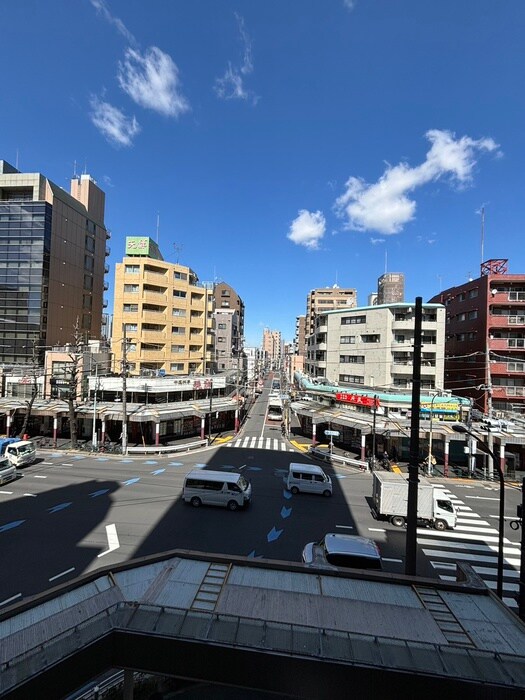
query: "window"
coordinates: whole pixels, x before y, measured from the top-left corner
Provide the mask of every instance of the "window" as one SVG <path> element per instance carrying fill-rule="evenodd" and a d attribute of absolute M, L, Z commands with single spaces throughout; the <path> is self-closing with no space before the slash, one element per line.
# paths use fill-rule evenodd
<path fill-rule="evenodd" d="M 341 336 L 340 341 L 341 344 L 355 344 L 356 340 L 356 336 Z"/>
<path fill-rule="evenodd" d="M 138 304 L 124 304 L 123 307 L 123 312 L 138 312 Z"/>
<path fill-rule="evenodd" d="M 93 271 L 94 267 L 94 258 L 88 255 L 84 255 L 84 269 L 88 271 Z"/>
<path fill-rule="evenodd" d="M 525 363 L 521 362 L 508 362 L 507 365 L 507 370 L 510 372 L 524 372 L 525 370 Z"/>
<path fill-rule="evenodd" d="M 217 337 L 217 342 L 222 343 L 224 343 L 226 340 L 226 338 L 224 337 Z"/>
<path fill-rule="evenodd" d="M 460 293 L 458 296 L 458 301 L 465 301 L 466 297 L 466 293 Z"/>
<path fill-rule="evenodd" d="M 475 289 L 471 289 L 469 292 L 469 298 L 476 298 L 478 295 L 478 290 L 476 287 Z"/>
<path fill-rule="evenodd" d="M 344 317 L 341 318 L 341 325 L 345 325 L 362 324 L 366 323 L 366 315 L 357 316 L 356 314 L 356 316 Z"/>
<path fill-rule="evenodd" d="M 172 327 L 172 335 L 178 335 L 176 334 L 183 335 L 185 334 L 185 328 L 183 327 L 178 327 L 174 326 L 176 327 Z"/>
<path fill-rule="evenodd" d="M 140 265 L 135 265 L 131 264 L 129 265 L 125 265 L 125 274 L 139 274 L 140 269 Z"/>
<path fill-rule="evenodd" d="M 468 312 L 468 319 L 471 320 L 476 319 L 478 316 L 478 312 L 477 310 L 473 310 Z"/>
<path fill-rule="evenodd" d="M 521 338 L 509 338 L 508 341 L 508 347 L 517 347 L 521 348 L 525 347 L 525 339 Z"/>
<path fill-rule="evenodd" d="M 180 290 L 173 290 L 173 297 L 184 298 L 186 298 L 186 291 Z"/>
<path fill-rule="evenodd" d="M 171 345 L 171 352 L 174 353 L 183 353 L 185 350 L 185 346 L 183 345 Z"/>
<path fill-rule="evenodd" d="M 226 330 L 227 326 L 227 324 L 225 323 L 218 323 L 217 327 L 219 331 L 220 330 Z"/>
<path fill-rule="evenodd" d="M 404 313 L 395 313 L 395 320 L 398 321 L 404 321 L 408 319 L 408 315 Z"/>
<path fill-rule="evenodd" d="M 87 310 L 91 310 L 92 308 L 92 296 L 89 294 L 84 294 L 83 297 L 83 308 Z"/>
<path fill-rule="evenodd" d="M 170 371 L 183 371 L 184 369 L 184 364 L 182 363 L 170 363 Z"/>
<path fill-rule="evenodd" d="M 358 364 L 364 364 L 365 360 L 365 358 L 366 357 L 362 356 L 340 355 L 339 361 L 343 364 L 343 363 Z"/>
<path fill-rule="evenodd" d="M 403 334 L 395 334 L 394 337 L 394 341 L 397 343 L 401 343 L 401 344 L 405 343 L 405 335 Z"/>
<path fill-rule="evenodd" d="M 90 236 L 86 235 L 85 238 L 85 249 L 89 252 L 94 253 L 95 249 L 95 240 Z"/>
<path fill-rule="evenodd" d="M 433 335 L 423 335 L 422 338 L 422 343 L 425 344 L 436 344 L 436 337 Z"/>
<path fill-rule="evenodd" d="M 465 321 L 466 319 L 466 315 L 465 313 L 461 313 L 457 315 L 457 320 L 460 321 Z"/>
<path fill-rule="evenodd" d="M 92 290 L 93 288 L 93 278 L 91 275 L 85 274 L 84 277 L 84 289 L 88 290 Z"/>
<path fill-rule="evenodd" d="M 465 341 L 466 337 L 466 334 L 464 333 L 458 333 L 460 334 L 456 334 L 456 340 L 460 342 L 461 342 Z"/>
<path fill-rule="evenodd" d="M 180 272 L 178 271 L 174 271 L 174 279 L 183 280 L 187 280 L 187 273 Z"/>
<path fill-rule="evenodd" d="M 361 341 L 364 343 L 379 343 L 380 341 L 380 335 L 378 334 L 368 334 L 364 335 L 361 335 Z"/>
<path fill-rule="evenodd" d="M 186 311 L 187 310 L 183 309 L 174 308 L 172 311 L 172 315 L 174 316 L 185 317 L 186 315 Z"/>
<path fill-rule="evenodd" d="M 230 295 L 230 291 L 228 290 L 222 290 L 221 295 L 223 297 L 229 297 Z"/>
<path fill-rule="evenodd" d="M 126 332 L 135 333 L 137 332 L 137 323 L 126 323 L 128 324 L 124 324 L 124 325 Z"/>
<path fill-rule="evenodd" d="M 343 375 L 339 375 L 339 382 L 344 383 L 355 384 L 359 384 L 363 385 L 364 383 L 364 377 L 357 376 L 351 375 L 347 375 L 341 374 Z"/>
<path fill-rule="evenodd" d="M 137 284 L 125 284 L 124 287 L 124 292 L 127 293 L 138 293 L 139 291 L 139 285 Z"/>

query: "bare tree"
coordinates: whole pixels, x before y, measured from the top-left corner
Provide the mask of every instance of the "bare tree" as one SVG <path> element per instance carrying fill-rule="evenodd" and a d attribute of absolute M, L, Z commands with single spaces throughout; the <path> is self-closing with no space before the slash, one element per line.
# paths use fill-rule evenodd
<path fill-rule="evenodd" d="M 32 412 L 33 405 L 38 395 L 38 378 L 41 372 L 41 368 L 39 365 L 37 352 L 36 341 L 34 341 L 33 345 L 32 362 L 30 368 L 30 372 L 31 394 L 29 399 L 26 403 L 26 410 L 22 426 L 17 436 L 18 438 L 22 438 L 26 433 L 29 422 Z"/>
<path fill-rule="evenodd" d="M 67 397 L 68 403 L 68 414 L 70 430 L 71 447 L 75 449 L 78 445 L 78 424 L 76 412 L 79 382 L 81 371 L 81 364 L 83 356 L 84 341 L 79 326 L 78 317 L 74 327 L 73 339 L 74 337 L 74 350 L 69 355 L 71 362 L 67 371 L 68 377 L 68 393 Z"/>

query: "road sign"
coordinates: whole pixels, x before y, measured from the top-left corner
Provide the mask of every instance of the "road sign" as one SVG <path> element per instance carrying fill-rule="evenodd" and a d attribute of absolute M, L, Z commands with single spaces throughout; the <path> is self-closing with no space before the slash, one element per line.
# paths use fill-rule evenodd
<path fill-rule="evenodd" d="M 338 431 L 325 430 L 324 433 L 326 436 L 330 436 L 337 437 L 340 435 L 340 432 Z"/>

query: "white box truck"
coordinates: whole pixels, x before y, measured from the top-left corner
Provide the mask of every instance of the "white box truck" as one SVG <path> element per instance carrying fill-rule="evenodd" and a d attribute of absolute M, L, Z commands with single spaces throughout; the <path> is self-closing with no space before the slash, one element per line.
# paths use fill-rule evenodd
<path fill-rule="evenodd" d="M 373 475 L 373 503 L 378 518 L 387 519 L 394 525 L 402 528 L 406 522 L 408 506 L 408 476 L 403 474 L 375 471 Z M 440 489 L 424 478 L 419 477 L 418 490 L 418 520 L 438 530 L 454 529 L 457 522 L 457 512 L 450 498 Z"/>

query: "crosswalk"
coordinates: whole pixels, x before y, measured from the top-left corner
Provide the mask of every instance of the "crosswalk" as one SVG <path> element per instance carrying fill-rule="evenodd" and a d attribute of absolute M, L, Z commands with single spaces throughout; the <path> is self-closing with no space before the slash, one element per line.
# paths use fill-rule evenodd
<path fill-rule="evenodd" d="M 261 449 L 283 451 L 296 451 L 288 445 L 284 440 L 275 438 L 251 436 L 244 437 L 238 438 L 228 443 L 227 447 L 242 448 Z"/>
<path fill-rule="evenodd" d="M 458 512 L 458 519 L 456 529 L 442 532 L 426 528 L 418 528 L 418 543 L 441 579 L 446 580 L 455 580 L 456 564 L 458 560 L 468 562 L 489 588 L 496 590 L 498 543 L 498 530 L 476 513 L 462 500 L 449 491 L 446 487 L 441 487 L 443 491 L 453 502 Z M 503 602 L 512 608 L 517 608 L 516 595 L 519 589 L 520 545 L 504 538 Z"/>

